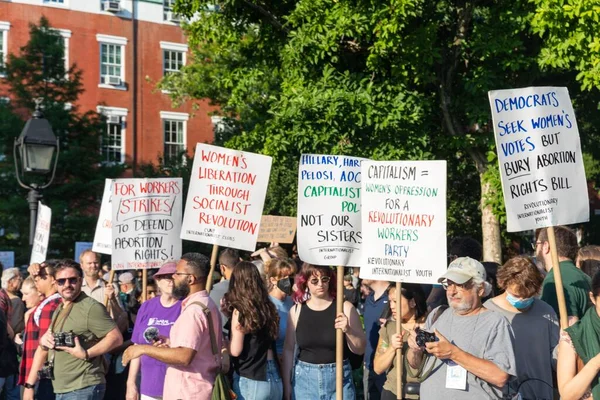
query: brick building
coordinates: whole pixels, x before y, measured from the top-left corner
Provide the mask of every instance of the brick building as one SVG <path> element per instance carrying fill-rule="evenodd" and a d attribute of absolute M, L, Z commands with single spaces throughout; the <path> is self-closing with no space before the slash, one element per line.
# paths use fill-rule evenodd
<path fill-rule="evenodd" d="M 179 70 L 186 62 L 188 51 L 187 41 L 179 25 L 178 16 L 171 12 L 172 0 L 0 0 L 0 62 L 5 61 L 7 53 L 16 53 L 29 41 L 29 23 L 38 23 L 43 15 L 64 39 L 66 65 L 76 63 L 83 72 L 84 92 L 78 100 L 81 111 L 95 110 L 107 116 L 107 138 L 101 145 L 104 159 L 109 162 L 125 162 L 134 168 L 142 163 L 156 163 L 159 157 L 173 157 L 185 149 L 192 155 L 196 142 L 211 142 L 213 138 L 213 125 L 209 112 L 214 109 L 203 101 L 199 102 L 199 108 L 193 111 L 190 103 L 174 110 L 168 95 L 156 89 L 156 83 L 166 74 Z M 0 85 L 0 97 L 4 96 Z"/>

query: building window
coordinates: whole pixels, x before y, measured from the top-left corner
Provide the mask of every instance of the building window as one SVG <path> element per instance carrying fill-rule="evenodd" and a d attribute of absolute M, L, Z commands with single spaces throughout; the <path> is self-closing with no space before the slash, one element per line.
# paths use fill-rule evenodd
<path fill-rule="evenodd" d="M 108 121 L 106 135 L 102 141 L 102 161 L 105 163 L 121 163 L 124 155 L 122 150 L 123 146 L 122 145 L 123 143 L 121 118 L 117 116 L 111 116 Z"/>
<path fill-rule="evenodd" d="M 125 90 L 125 46 L 127 42 L 126 38 L 97 34 L 97 39 L 100 44 L 100 87 L 111 88 L 115 88 Z"/>
<path fill-rule="evenodd" d="M 101 70 L 101 83 L 106 84 L 121 85 L 122 69 L 122 46 L 111 44 L 101 44 L 101 62 L 100 66 Z"/>
<path fill-rule="evenodd" d="M 102 162 L 105 164 L 125 163 L 125 136 L 126 118 L 128 110 L 124 108 L 102 106 L 98 106 L 97 111 L 106 117 L 106 129 L 101 141 L 101 146 Z"/>
<path fill-rule="evenodd" d="M 184 54 L 183 52 L 168 50 L 163 50 L 163 72 L 164 76 L 168 75 L 168 74 L 180 71 L 184 64 Z"/>
<path fill-rule="evenodd" d="M 10 28 L 10 23 L 0 21 L 0 76 L 3 76 L 3 69 L 6 61 L 8 42 L 8 32 Z"/>
<path fill-rule="evenodd" d="M 43 0 L 44 3 L 57 4 L 64 4 L 64 0 Z"/>
<path fill-rule="evenodd" d="M 56 32 L 62 37 L 63 43 L 63 52 L 65 71 L 68 71 L 70 67 L 69 62 L 69 43 L 72 33 L 70 30 L 60 29 L 55 29 Z"/>
<path fill-rule="evenodd" d="M 173 4 L 174 6 L 176 0 L 163 0 L 163 20 L 178 23 L 180 22 L 180 18 L 179 15 L 173 12 Z"/>
<path fill-rule="evenodd" d="M 177 160 L 185 150 L 184 135 L 185 137 L 184 121 L 170 120 L 163 120 L 164 140 L 164 156 L 165 162 L 171 162 Z"/>

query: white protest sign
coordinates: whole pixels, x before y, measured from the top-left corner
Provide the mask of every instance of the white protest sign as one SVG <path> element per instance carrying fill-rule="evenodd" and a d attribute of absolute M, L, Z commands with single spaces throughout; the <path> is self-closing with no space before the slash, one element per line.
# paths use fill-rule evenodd
<path fill-rule="evenodd" d="M 100 211 L 97 223 L 92 250 L 97 253 L 112 254 L 112 205 L 111 201 L 112 197 L 112 190 L 113 180 L 109 179 L 105 179 L 105 186 Z"/>
<path fill-rule="evenodd" d="M 74 257 L 74 261 L 79 261 L 79 258 L 82 252 L 89 249 L 92 249 L 93 243 L 91 242 L 75 242 Z"/>
<path fill-rule="evenodd" d="M 12 251 L 0 251 L 0 261 L 3 265 L 3 269 L 12 268 L 15 266 L 14 263 L 14 252 Z"/>
<path fill-rule="evenodd" d="M 302 154 L 299 165 L 298 192 L 297 237 L 299 257 L 304 261 L 315 265 L 360 266 L 360 252 L 362 244 L 361 223 L 361 162 L 361 158 L 345 156 Z"/>
<path fill-rule="evenodd" d="M 112 211 L 112 268 L 116 270 L 159 268 L 165 261 L 173 259 L 178 260 L 181 256 L 181 242 L 179 235 L 181 229 L 182 209 L 182 178 L 158 178 L 154 179 L 115 179 L 113 184 Z"/>
<path fill-rule="evenodd" d="M 440 276 L 444 274 L 447 268 L 446 241 L 446 161 L 362 161 L 362 226 L 363 242 L 360 278 L 412 283 L 435 284 Z"/>
<path fill-rule="evenodd" d="M 589 205 L 587 186 L 576 119 L 567 89 L 563 87 L 528 87 L 530 88 L 490 91 L 489 95 L 507 217 L 507 230 L 511 232 L 529 230 L 545 227 L 585 222 L 589 220 Z"/>
<path fill-rule="evenodd" d="M 52 212 L 50 208 L 44 205 L 40 202 L 38 202 L 38 210 L 36 226 L 34 239 L 31 256 L 30 263 L 40 263 L 46 260 L 47 249 L 49 241 Z"/>
<path fill-rule="evenodd" d="M 270 173 L 272 158 L 267 156 L 198 143 L 196 149 L 185 210 L 181 238 L 189 240 L 250 251 L 255 250 Z"/>

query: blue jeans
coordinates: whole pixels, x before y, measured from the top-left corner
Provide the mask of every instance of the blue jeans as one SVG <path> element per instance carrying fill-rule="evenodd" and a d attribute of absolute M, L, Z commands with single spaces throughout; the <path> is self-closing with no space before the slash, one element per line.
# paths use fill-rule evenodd
<path fill-rule="evenodd" d="M 0 393 L 5 392 L 5 396 L 6 400 L 20 400 L 21 396 L 20 391 L 20 387 L 16 383 L 18 379 L 18 375 L 12 375 L 5 378 L 0 378 Z"/>
<path fill-rule="evenodd" d="M 100 384 L 89 386 L 84 388 L 69 392 L 56 394 L 56 400 L 103 400 L 105 391 L 105 384 Z"/>
<path fill-rule="evenodd" d="M 237 396 L 237 400 L 281 400 L 283 396 L 283 385 L 275 360 L 267 360 L 267 381 L 262 381 L 254 380 L 239 376 L 236 372 L 234 375 L 233 390 Z"/>
<path fill-rule="evenodd" d="M 292 378 L 292 398 L 299 400 L 311 399 L 318 400 L 335 400 L 336 396 L 336 364 L 311 364 L 298 360 L 294 368 Z M 349 361 L 345 360 L 343 366 L 343 400 L 355 400 L 356 396 L 352 375 L 352 371 Z"/>

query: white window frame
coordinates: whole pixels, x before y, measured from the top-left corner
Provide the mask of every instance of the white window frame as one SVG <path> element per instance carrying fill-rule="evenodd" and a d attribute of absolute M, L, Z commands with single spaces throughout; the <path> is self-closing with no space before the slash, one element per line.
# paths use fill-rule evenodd
<path fill-rule="evenodd" d="M 177 43 L 161 41 L 160 45 L 162 56 L 162 60 L 163 78 L 165 75 L 165 70 L 164 65 L 165 59 L 164 54 L 165 56 L 165 51 L 170 51 L 183 53 L 182 61 L 183 61 L 182 67 L 186 65 L 187 61 L 187 54 L 189 46 L 186 44 Z"/>
<path fill-rule="evenodd" d="M 51 7 L 64 8 L 69 8 L 69 1 L 71 0 L 63 0 L 62 4 L 54 0 L 41 0 L 42 5 Z"/>
<path fill-rule="evenodd" d="M 97 34 L 96 36 L 98 44 L 99 65 L 99 82 L 98 87 L 100 88 L 122 90 L 127 90 L 125 82 L 126 53 L 127 38 L 123 37 L 114 36 L 101 34 Z M 121 85 L 113 85 L 102 83 L 101 78 L 101 62 L 102 52 L 101 48 L 103 44 L 121 46 Z"/>
<path fill-rule="evenodd" d="M 97 112 L 105 116 L 117 116 L 121 118 L 121 157 L 120 164 L 124 164 L 126 157 L 126 120 L 128 112 L 128 108 L 113 107 L 101 106 L 97 106 Z M 102 164 L 107 165 L 115 164 L 112 162 L 102 160 Z M 101 143 L 100 149 L 100 153 L 103 154 L 103 146 Z"/>
<path fill-rule="evenodd" d="M 8 34 L 11 25 L 10 22 L 2 21 L 0 21 L 0 30 L 2 33 L 2 59 L 0 59 L 0 64 L 4 65 L 6 63 L 8 51 Z M 2 77 L 6 75 L 0 72 L 0 77 Z"/>
<path fill-rule="evenodd" d="M 61 29 L 53 28 L 53 30 L 57 32 L 63 39 L 64 55 L 65 67 L 65 71 L 67 71 L 68 72 L 69 68 L 70 64 L 69 63 L 70 58 L 69 57 L 69 45 L 70 39 L 72 35 L 72 31 L 67 29 Z"/>
<path fill-rule="evenodd" d="M 163 16 L 162 21 L 163 19 L 163 23 L 165 23 L 173 25 L 179 25 L 179 23 L 177 22 L 170 21 L 170 20 L 166 18 L 166 13 L 169 12 L 173 12 L 172 6 L 175 2 L 177 0 L 162 0 L 162 4 Z M 174 3 L 169 5 L 171 6 L 167 6 L 167 3 Z"/>
<path fill-rule="evenodd" d="M 165 144 L 167 144 L 165 140 L 164 121 L 171 121 L 182 122 L 183 132 L 183 150 L 187 152 L 187 123 L 189 119 L 189 113 L 174 112 L 164 111 L 160 111 L 161 124 L 162 128 L 161 130 L 162 134 L 163 150 L 163 159 L 166 159 L 166 155 L 164 151 Z M 185 156 L 182 161 L 185 162 Z"/>

